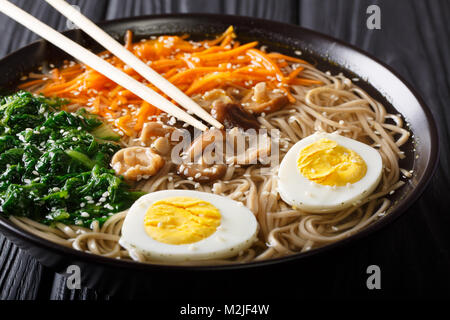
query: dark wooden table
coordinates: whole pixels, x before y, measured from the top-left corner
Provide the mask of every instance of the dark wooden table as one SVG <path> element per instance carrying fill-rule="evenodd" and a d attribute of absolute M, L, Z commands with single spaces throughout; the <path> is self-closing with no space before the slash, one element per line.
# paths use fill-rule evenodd
<path fill-rule="evenodd" d="M 393 224 L 358 244 L 343 250 L 339 265 L 322 266 L 320 273 L 309 276 L 324 279 L 315 293 L 333 297 L 450 297 L 450 120 L 450 0 L 405 0 L 397 1 L 361 0 L 161 0 L 81 0 L 71 2 L 78 5 L 85 14 L 95 21 L 150 14 L 181 12 L 204 12 L 234 14 L 266 18 L 296 24 L 328 34 L 353 44 L 373 54 L 396 70 L 417 89 L 431 109 L 439 126 L 441 154 L 439 167 L 430 185 L 423 195 L 404 216 Z M 63 277 L 48 269 L 0 235 L 0 299 L 66 299 L 70 300 L 115 298 L 98 293 L 94 289 L 68 290 Z M 0 58 L 5 55 L 35 40 L 37 36 L 0 14 Z M 41 0 L 13 1 L 38 18 L 60 30 L 66 29 L 66 19 Z M 369 264 L 380 265 L 382 273 L 382 289 L 375 295 L 365 288 L 366 269 Z M 370 30 L 366 27 L 367 7 L 373 3 L 381 8 L 381 30 Z"/>

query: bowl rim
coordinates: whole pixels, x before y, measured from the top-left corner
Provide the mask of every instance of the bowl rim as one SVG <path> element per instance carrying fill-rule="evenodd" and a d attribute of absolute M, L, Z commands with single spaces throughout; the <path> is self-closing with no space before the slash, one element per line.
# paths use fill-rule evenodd
<path fill-rule="evenodd" d="M 70 255 L 79 261 L 101 265 L 107 267 L 138 270 L 143 271 L 161 270 L 168 271 L 211 271 L 232 270 L 271 266 L 277 264 L 285 263 L 314 256 L 340 248 L 367 237 L 391 223 L 402 215 L 421 195 L 430 182 L 437 168 L 439 160 L 439 136 L 435 119 L 431 111 L 414 87 L 400 75 L 394 69 L 371 54 L 351 44 L 320 32 L 289 23 L 253 17 L 224 14 L 200 13 L 174 13 L 170 14 L 154 14 L 100 21 L 96 24 L 103 28 L 117 24 L 148 20 L 167 19 L 198 19 L 237 20 L 231 24 L 239 26 L 239 20 L 245 19 L 261 25 L 272 26 L 280 28 L 291 28 L 308 33 L 315 37 L 334 42 L 360 55 L 367 57 L 392 74 L 410 91 L 424 112 L 429 130 L 431 144 L 429 158 L 421 180 L 417 184 L 405 197 L 401 199 L 398 205 L 391 213 L 360 231 L 346 238 L 309 251 L 294 254 L 282 257 L 239 264 L 207 265 L 169 265 L 137 262 L 137 261 L 115 259 L 89 253 L 60 245 L 35 235 L 17 226 L 8 219 L 0 216 L 0 229 L 4 230 L 27 243 L 40 247 L 59 255 Z M 0 58 L 0 63 L 17 54 L 39 44 L 47 42 L 45 40 L 39 39 Z M 62 32 L 63 35 L 80 29 L 73 29 Z M 341 68 L 346 69 L 342 65 L 338 64 Z"/>

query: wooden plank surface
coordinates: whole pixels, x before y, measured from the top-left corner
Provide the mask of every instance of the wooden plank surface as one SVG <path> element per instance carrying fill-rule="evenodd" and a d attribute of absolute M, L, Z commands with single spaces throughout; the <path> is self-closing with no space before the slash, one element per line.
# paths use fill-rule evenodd
<path fill-rule="evenodd" d="M 384 272 L 383 294 L 390 297 L 404 296 L 421 297 L 442 294 L 450 297 L 450 232 L 449 198 L 450 182 L 450 60 L 450 2 L 445 0 L 426 1 L 352 0 L 171 0 L 81 0 L 70 2 L 79 6 L 83 12 L 95 21 L 148 14 L 179 12 L 205 12 L 235 14 L 258 17 L 297 24 L 325 33 L 351 43 L 371 53 L 394 68 L 417 89 L 431 109 L 439 126 L 441 152 L 439 168 L 430 186 L 419 201 L 415 203 L 408 213 L 393 224 L 365 241 L 360 246 L 343 251 L 342 263 L 324 270 L 330 270 L 327 275 L 322 274 L 324 287 L 317 290 L 328 296 L 353 296 L 362 292 L 360 287 L 352 282 L 354 273 L 363 273 L 363 266 L 379 264 Z M 65 279 L 44 267 L 0 235 L 0 299 L 35 299 L 100 300 L 113 298 L 98 293 L 93 289 L 68 290 L 65 285 Z M 4 16 L 0 16 L 0 28 L 2 35 L 0 46 L 0 58 L 38 38 Z M 41 1 L 13 1 L 43 21 L 60 30 L 66 29 L 66 19 Z M 366 8 L 373 3 L 381 8 L 381 30 L 367 30 L 366 25 Z"/>

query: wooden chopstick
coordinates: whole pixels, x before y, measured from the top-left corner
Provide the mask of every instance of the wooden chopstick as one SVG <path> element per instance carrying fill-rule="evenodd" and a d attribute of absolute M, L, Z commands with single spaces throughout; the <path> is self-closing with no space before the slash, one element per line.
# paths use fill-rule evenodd
<path fill-rule="evenodd" d="M 169 101 L 159 94 L 133 78 L 78 44 L 47 25 L 43 23 L 7 0 L 0 0 L 0 11 L 69 54 L 78 60 L 130 91 L 144 100 L 176 118 L 189 124 L 203 131 L 207 130 L 208 127 Z"/>
<path fill-rule="evenodd" d="M 109 51 L 128 65 L 152 84 L 174 100 L 180 105 L 215 127 L 220 129 L 224 126 L 183 92 L 137 57 L 107 33 L 80 12 L 63 0 L 44 0 L 65 16 Z"/>

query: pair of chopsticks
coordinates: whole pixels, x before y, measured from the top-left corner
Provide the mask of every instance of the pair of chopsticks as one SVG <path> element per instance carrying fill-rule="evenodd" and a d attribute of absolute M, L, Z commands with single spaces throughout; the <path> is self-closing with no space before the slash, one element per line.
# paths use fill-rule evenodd
<path fill-rule="evenodd" d="M 204 131 L 209 128 L 188 113 L 194 114 L 216 128 L 222 129 L 223 125 L 175 86 L 143 62 L 85 16 L 63 0 L 44 0 L 74 23 L 81 29 L 98 42 L 106 49 L 132 68 L 147 80 L 187 110 L 186 112 L 150 88 L 115 67 L 88 50 L 63 35 L 54 29 L 43 23 L 7 0 L 0 0 L 0 11 L 85 64 L 133 93 L 145 101 L 176 118 L 189 124 L 198 129 Z"/>

